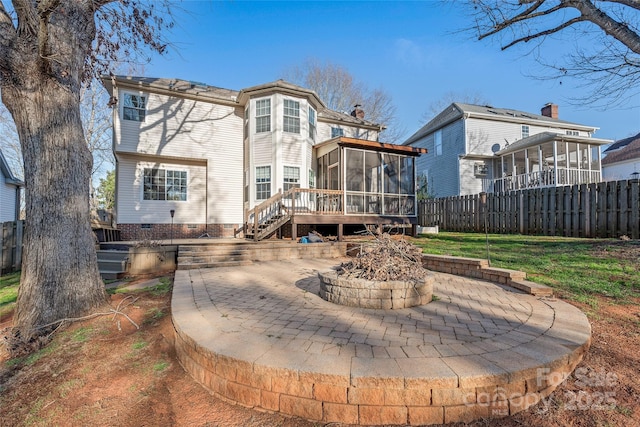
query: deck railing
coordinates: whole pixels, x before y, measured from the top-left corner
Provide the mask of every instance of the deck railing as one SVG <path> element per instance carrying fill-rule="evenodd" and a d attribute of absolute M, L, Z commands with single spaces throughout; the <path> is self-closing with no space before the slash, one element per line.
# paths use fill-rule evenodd
<path fill-rule="evenodd" d="M 486 188 L 490 192 L 498 192 L 511 191 L 525 189 L 552 187 L 566 185 L 587 184 L 600 182 L 601 178 L 601 171 L 596 171 L 573 169 L 557 169 L 557 176 L 553 170 L 538 171 L 512 176 L 508 176 L 492 180 L 492 184 Z"/>

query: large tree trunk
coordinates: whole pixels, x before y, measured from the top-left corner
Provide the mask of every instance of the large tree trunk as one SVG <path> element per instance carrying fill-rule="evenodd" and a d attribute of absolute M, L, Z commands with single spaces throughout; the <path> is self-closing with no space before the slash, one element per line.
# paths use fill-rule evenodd
<path fill-rule="evenodd" d="M 13 116 L 23 152 L 26 190 L 26 230 L 24 238 L 23 265 L 14 324 L 23 341 L 48 332 L 58 320 L 83 315 L 106 302 L 106 294 L 98 270 L 93 234 L 90 227 L 89 194 L 92 159 L 84 138 L 80 112 L 80 88 L 85 62 L 95 36 L 94 5 L 92 1 L 63 2 L 51 0 L 36 2 L 24 2 L 16 12 L 19 18 L 16 32 L 8 31 L 6 19 L 0 30 L 0 45 L 7 54 L 0 59 L 0 80 L 2 100 Z M 10 46 L 5 42 L 12 38 Z"/>
<path fill-rule="evenodd" d="M 15 324 L 24 340 L 47 331 L 43 326 L 64 318 L 78 316 L 106 302 L 104 286 L 98 272 L 94 238 L 90 226 L 89 191 L 92 157 L 84 141 L 77 94 L 49 79 L 27 90 L 5 87 L 2 92 L 3 100 L 12 112 L 21 141 L 25 166 L 26 202 L 26 229 L 23 254 L 23 266 Z"/>

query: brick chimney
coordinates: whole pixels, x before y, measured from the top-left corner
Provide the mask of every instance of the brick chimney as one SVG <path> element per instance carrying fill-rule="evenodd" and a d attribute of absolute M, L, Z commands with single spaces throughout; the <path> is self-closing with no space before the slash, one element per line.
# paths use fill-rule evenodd
<path fill-rule="evenodd" d="M 542 107 L 541 111 L 541 115 L 555 119 L 558 119 L 559 117 L 558 109 L 558 105 L 551 103 L 547 103 L 546 105 Z"/>
<path fill-rule="evenodd" d="M 359 119 L 363 120 L 365 116 L 364 110 L 361 109 L 361 104 L 356 104 L 354 107 L 353 111 L 351 112 L 351 116 L 355 117 Z"/>

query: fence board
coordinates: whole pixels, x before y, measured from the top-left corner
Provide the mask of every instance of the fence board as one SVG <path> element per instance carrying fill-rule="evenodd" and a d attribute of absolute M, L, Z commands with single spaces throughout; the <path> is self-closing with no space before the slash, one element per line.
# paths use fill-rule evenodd
<path fill-rule="evenodd" d="M 636 239 L 640 239 L 640 180 L 634 180 L 630 182 L 630 191 L 631 195 L 630 202 L 630 211 L 629 209 L 630 219 L 629 223 L 630 228 L 631 238 Z"/>
<path fill-rule="evenodd" d="M 640 183 L 637 179 L 628 181 L 607 182 L 548 188 L 521 190 L 511 192 L 487 194 L 483 204 L 479 195 L 424 200 L 419 202 L 419 216 L 421 225 L 438 225 L 442 231 L 469 231 L 484 232 L 486 219 L 488 231 L 492 233 L 537 234 L 582 237 L 616 237 L 627 235 L 634 239 L 640 238 Z"/>
<path fill-rule="evenodd" d="M 0 274 L 4 274 L 19 270 L 21 268 L 22 250 L 22 238 L 24 231 L 24 221 L 18 221 L 16 222 L 8 222 L 0 223 Z"/>

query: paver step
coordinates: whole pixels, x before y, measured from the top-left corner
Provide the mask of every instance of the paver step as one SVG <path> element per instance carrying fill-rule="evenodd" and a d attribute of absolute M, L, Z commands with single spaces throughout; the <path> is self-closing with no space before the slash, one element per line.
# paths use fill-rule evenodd
<path fill-rule="evenodd" d="M 520 290 L 535 296 L 553 296 L 553 288 L 540 284 L 525 280 L 512 280 L 510 284 L 513 287 Z"/>
<path fill-rule="evenodd" d="M 224 267 L 239 266 L 250 265 L 254 263 L 253 261 L 221 261 L 219 262 L 195 262 L 191 263 L 187 262 L 181 263 L 178 264 L 178 270 L 185 270 L 205 268 L 217 268 Z"/>

